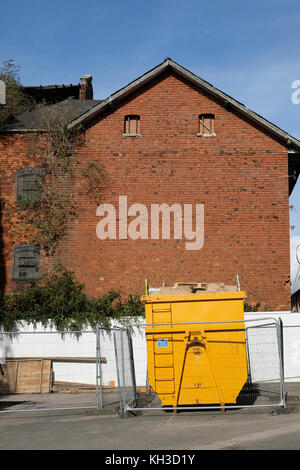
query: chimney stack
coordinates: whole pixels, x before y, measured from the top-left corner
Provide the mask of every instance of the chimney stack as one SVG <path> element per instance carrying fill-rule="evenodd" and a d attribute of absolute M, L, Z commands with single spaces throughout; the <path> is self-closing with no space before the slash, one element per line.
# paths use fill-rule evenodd
<path fill-rule="evenodd" d="M 92 76 L 92 75 L 86 75 L 80 78 L 81 82 L 79 92 L 79 100 L 92 100 L 93 98 Z"/>

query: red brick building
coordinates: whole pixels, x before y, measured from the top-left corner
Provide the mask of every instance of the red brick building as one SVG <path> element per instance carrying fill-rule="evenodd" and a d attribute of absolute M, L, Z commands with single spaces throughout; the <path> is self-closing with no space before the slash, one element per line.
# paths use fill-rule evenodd
<path fill-rule="evenodd" d="M 112 288 L 121 289 L 128 294 L 143 294 L 145 277 L 155 287 L 164 281 L 171 286 L 175 281 L 220 282 L 234 285 L 238 274 L 242 290 L 247 290 L 249 303 L 260 302 L 274 309 L 290 309 L 289 197 L 299 174 L 300 142 L 246 107 L 168 58 L 164 62 L 104 100 L 94 100 L 91 91 L 85 98 L 83 89 L 76 98 L 60 101 L 73 110 L 69 126 L 83 125 L 84 144 L 77 149 L 74 186 L 78 204 L 78 212 L 59 248 L 59 260 L 65 267 L 74 271 L 78 279 L 84 283 L 88 294 L 99 295 Z M 7 292 L 20 280 L 19 264 L 26 240 L 15 239 L 15 226 L 20 222 L 11 207 L 16 197 L 16 178 L 30 169 L 39 168 L 38 156 L 28 153 L 27 146 L 29 135 L 38 130 L 38 113 L 32 112 L 12 123 L 0 140 L 1 177 L 1 196 L 4 201 L 2 216 L 2 284 Z M 110 180 L 102 201 L 117 212 L 107 227 L 113 230 L 109 238 L 101 240 L 96 229 L 107 220 L 94 202 L 82 192 L 81 165 L 97 160 L 104 165 Z M 170 234 L 163 238 L 162 233 L 151 229 L 151 206 L 164 204 L 182 211 L 182 227 L 175 226 L 175 216 L 170 218 Z M 204 211 L 203 243 L 198 243 L 198 249 L 187 249 L 188 236 L 184 236 L 184 205 L 191 205 L 195 232 L 196 207 Z M 40 252 L 36 262 L 36 277 L 50 268 L 55 261 Z M 138 207 L 146 208 L 142 228 L 149 227 L 138 239 L 141 228 L 136 219 Z M 127 203 L 127 217 L 121 214 L 119 203 Z M 84 83 L 90 87 L 91 83 L 89 77 Z"/>

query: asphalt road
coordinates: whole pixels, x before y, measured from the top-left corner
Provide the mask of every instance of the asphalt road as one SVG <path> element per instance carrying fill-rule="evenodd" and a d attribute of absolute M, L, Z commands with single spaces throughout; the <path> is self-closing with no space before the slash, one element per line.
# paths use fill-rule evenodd
<path fill-rule="evenodd" d="M 183 412 L 178 414 L 159 412 L 147 412 L 142 415 L 121 419 L 117 415 L 109 414 L 98 414 L 92 411 L 88 412 L 44 412 L 4 415 L 0 416 L 0 450 L 113 450 L 117 452 L 124 450 L 175 450 L 188 452 L 206 450 L 300 450 L 300 407 L 289 407 L 278 414 L 272 414 L 268 408 L 245 410 L 238 412 L 231 410 L 224 413 L 220 411 Z"/>

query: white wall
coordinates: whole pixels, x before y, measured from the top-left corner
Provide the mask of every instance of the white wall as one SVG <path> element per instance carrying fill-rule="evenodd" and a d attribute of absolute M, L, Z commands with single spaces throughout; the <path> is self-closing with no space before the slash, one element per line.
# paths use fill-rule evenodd
<path fill-rule="evenodd" d="M 84 332 L 79 337 L 67 334 L 63 336 L 55 331 L 45 330 L 40 324 L 35 330 L 31 324 L 18 330 L 24 334 L 7 339 L 5 345 L 0 334 L 0 359 L 3 355 L 11 357 L 51 357 L 55 356 L 66 357 L 95 357 L 96 345 L 96 340 L 94 332 Z M 284 369 L 286 381 L 300 381 L 300 313 L 282 312 L 250 312 L 245 314 L 245 320 L 260 320 L 266 318 L 282 319 L 284 339 Z M 54 362 L 55 381 L 76 382 L 90 384 L 95 384 L 96 368 L 95 364 L 60 363 Z M 106 358 L 106 363 L 101 365 L 102 379 L 103 386 L 107 386 L 113 381 L 117 386 L 117 374 L 113 338 L 112 334 L 102 332 L 100 338 L 100 348 L 101 356 Z M 147 358 L 145 337 L 142 328 L 134 328 L 133 345 L 137 386 L 146 386 L 146 376 Z M 271 380 L 272 372 L 270 365 L 266 360 L 265 368 L 256 373 L 265 375 L 269 372 Z M 268 348 L 268 344 L 263 347 Z"/>
<path fill-rule="evenodd" d="M 46 329 L 41 325 L 36 325 L 36 329 L 31 325 L 18 327 L 18 334 L 9 335 L 0 333 L 0 360 L 3 364 L 5 357 L 61 357 L 65 358 L 80 357 L 88 357 L 95 358 L 96 354 L 96 336 L 94 332 L 90 331 L 77 335 L 68 333 L 64 335 L 53 330 Z M 55 376 L 55 381 L 70 382 L 75 382 L 87 384 L 96 384 L 96 364 L 85 363 L 59 362 L 53 361 L 53 368 Z M 106 359 L 106 363 L 101 364 L 102 384 L 108 387 L 113 381 L 117 387 L 117 374 L 113 336 L 112 332 L 106 332 L 101 329 L 100 340 L 100 355 Z M 137 384 L 144 387 L 146 383 L 146 351 L 144 335 L 136 327 L 133 336 L 133 344 L 135 367 Z"/>

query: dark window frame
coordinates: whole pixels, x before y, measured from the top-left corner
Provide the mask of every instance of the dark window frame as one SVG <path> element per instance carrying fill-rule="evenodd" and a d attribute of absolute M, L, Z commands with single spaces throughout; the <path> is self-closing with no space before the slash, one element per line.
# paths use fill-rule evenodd
<path fill-rule="evenodd" d="M 41 268 L 40 264 L 41 258 L 40 249 L 38 246 L 30 244 L 21 244 L 13 247 L 12 274 L 12 279 L 15 281 L 25 281 L 25 282 L 38 280 L 41 276 Z M 28 275 L 24 275 L 27 271 Z"/>
<path fill-rule="evenodd" d="M 216 135 L 215 130 L 215 115 L 212 113 L 203 113 L 198 115 L 198 131 L 197 135 L 200 136 L 207 137 L 211 137 Z M 210 121 L 209 126 L 205 125 L 204 120 L 208 120 L 209 119 Z"/>
<path fill-rule="evenodd" d="M 128 114 L 130 115 L 125 115 L 124 120 L 124 131 L 123 136 L 130 136 L 132 137 L 141 136 L 140 131 L 140 124 L 141 118 L 140 120 L 140 115 L 134 114 Z M 127 132 L 127 128 L 130 129 L 130 121 L 132 120 L 136 121 L 136 125 L 135 132 Z"/>
<path fill-rule="evenodd" d="M 17 169 L 16 179 L 15 192 L 15 196 L 16 202 L 21 203 L 28 203 L 37 201 L 40 199 L 41 191 L 41 186 L 39 189 L 38 184 L 42 185 L 44 174 L 43 170 L 36 168 L 23 168 L 18 170 Z M 25 182 L 30 185 L 30 178 L 35 179 L 39 182 L 36 185 L 36 189 L 24 189 L 23 187 Z M 28 176 L 29 177 L 29 181 L 26 182 L 24 178 Z M 36 184 L 32 180 L 32 185 Z"/>

